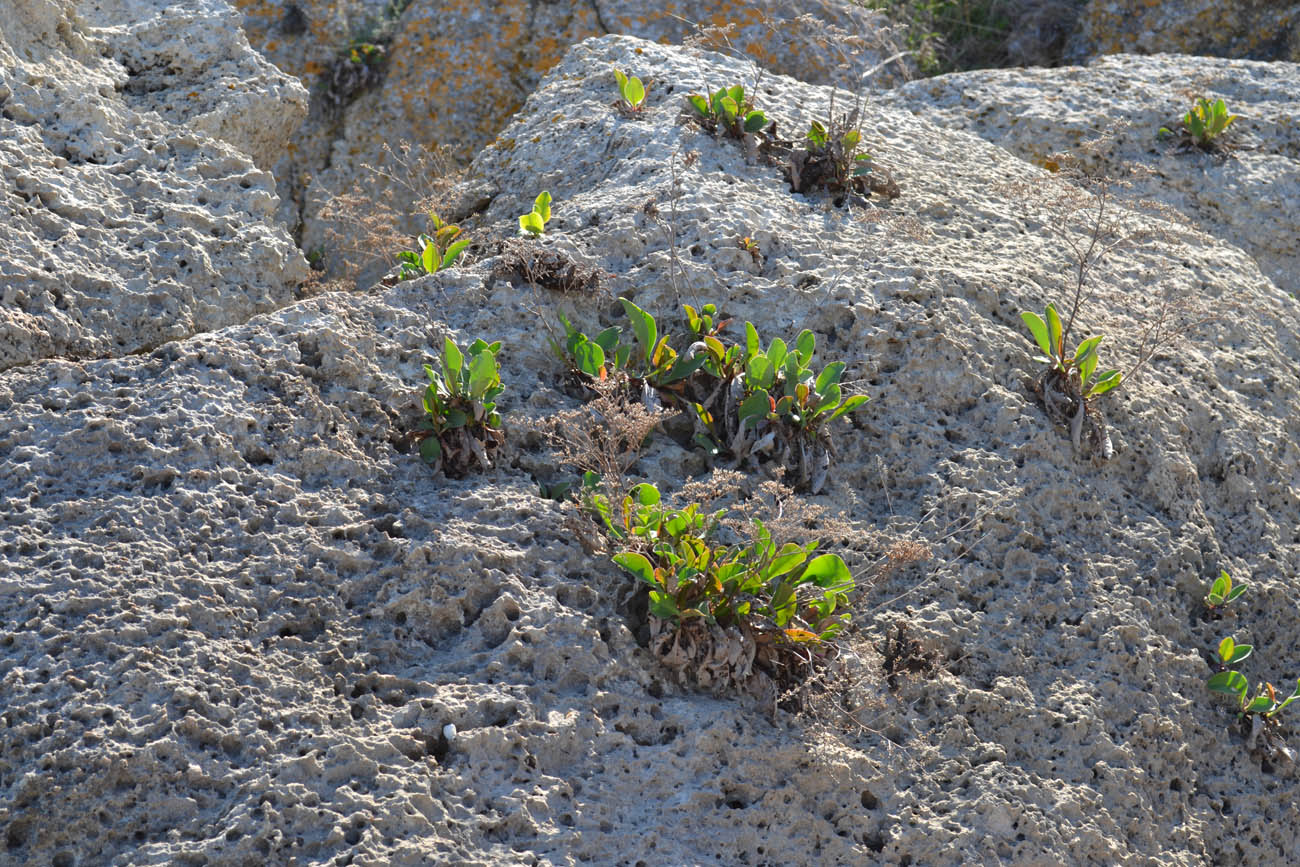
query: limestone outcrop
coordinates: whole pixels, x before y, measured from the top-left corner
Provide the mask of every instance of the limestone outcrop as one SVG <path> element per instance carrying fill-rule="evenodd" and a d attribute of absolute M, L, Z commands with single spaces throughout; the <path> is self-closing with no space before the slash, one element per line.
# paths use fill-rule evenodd
<path fill-rule="evenodd" d="M 875 102 L 866 144 L 901 187 L 899 198 L 836 207 L 820 194 L 792 194 L 782 172 L 676 118 L 683 93 L 750 74 L 745 62 L 622 36 L 574 45 L 471 168 L 474 181 L 494 188 L 463 266 L 367 293 L 326 293 L 137 354 L 86 361 L 21 359 L 0 373 L 0 615 L 4 636 L 0 653 L 0 825 L 11 863 L 684 864 L 1275 863 L 1300 843 L 1295 768 L 1253 758 L 1225 703 L 1206 691 L 1207 657 L 1224 633 L 1252 639 L 1249 678 L 1287 685 L 1298 672 L 1300 379 L 1292 300 L 1228 239 L 1179 229 L 1138 249 L 1116 249 L 1085 325 L 1108 322 L 1107 360 L 1127 365 L 1147 314 L 1153 262 L 1215 263 L 1216 267 L 1162 269 L 1167 291 L 1228 310 L 1151 363 L 1147 376 L 1104 398 L 1117 453 L 1108 463 L 1080 460 L 1025 387 L 1035 362 L 1018 314 L 1059 298 L 1069 265 L 1040 197 L 1053 176 L 1006 149 L 903 103 Z M 845 378 L 874 399 L 838 432 L 834 480 L 814 502 L 844 516 L 855 542 L 842 550 L 862 576 L 891 537 L 921 540 L 934 555 L 860 588 L 841 690 L 815 720 L 677 687 L 639 640 L 626 577 L 577 538 L 572 508 L 539 497 L 538 484 L 564 472 L 529 426 L 578 405 L 545 338 L 559 311 L 587 328 L 617 322 L 609 294 L 556 295 L 498 275 L 500 245 L 541 188 L 554 194 L 554 215 L 541 244 L 579 258 L 675 331 L 680 302 L 711 301 L 768 337 L 815 331 L 821 357 L 849 362 Z M 507 444 L 494 471 L 449 482 L 394 445 L 417 419 L 424 365 L 445 336 L 501 340 Z M 671 492 L 710 473 L 699 451 L 656 434 L 631 472 Z M 762 104 L 786 129 L 802 129 L 830 105 L 830 89 L 769 74 Z M 610 108 L 609 66 L 656 70 L 646 112 L 629 119 Z M 1198 616 L 1198 600 L 1220 567 L 1251 584 L 1240 611 L 1218 622 Z M 885 672 L 886 638 L 903 628 L 910 657 Z M 245 296 L 224 287 L 230 318 Z M 120 238 L 95 236 L 105 256 Z"/>
<path fill-rule="evenodd" d="M 278 204 L 269 166 L 308 108 L 303 88 L 251 50 L 230 7 L 218 1 L 191 5 L 1 1 L 0 10 L 0 218 L 7 229 L 0 238 L 0 368 L 54 356 L 85 358 L 130 354 L 206 330 L 232 325 L 287 303 L 308 273 L 305 259 L 275 217 Z"/>

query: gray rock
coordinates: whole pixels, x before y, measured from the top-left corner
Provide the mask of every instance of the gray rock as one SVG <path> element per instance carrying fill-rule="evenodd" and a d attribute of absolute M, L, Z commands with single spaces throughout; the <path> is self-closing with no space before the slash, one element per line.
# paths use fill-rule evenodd
<path fill-rule="evenodd" d="M 1124 194 L 1134 199 L 1151 199 L 1168 205 L 1200 228 L 1249 252 L 1265 273 L 1287 292 L 1300 292 L 1300 136 L 1293 121 L 1300 113 L 1300 64 L 1168 55 L 1101 57 L 1088 66 L 1057 69 L 983 70 L 912 82 L 882 96 L 886 104 L 904 106 L 944 126 L 970 130 L 1040 166 L 1054 152 L 1072 150 L 1116 125 L 1120 129 L 1105 157 L 1111 170 L 1125 162 L 1148 169 Z M 1160 126 L 1175 130 L 1197 96 L 1224 99 L 1231 112 L 1240 115 L 1224 138 L 1233 146 L 1227 156 L 1185 151 L 1155 138 Z"/>
<path fill-rule="evenodd" d="M 0 0 L 0 106 L 0 218 L 7 228 L 0 238 L 0 368 L 51 356 L 96 357 L 136 352 L 201 331 L 230 325 L 288 302 L 307 275 L 306 262 L 274 217 L 277 207 L 274 179 L 235 147 L 244 148 L 266 163 L 306 110 L 304 90 L 250 50 L 226 5 L 209 2 L 184 12 L 180 6 L 101 4 L 79 10 L 72 4 Z"/>
<path fill-rule="evenodd" d="M 792 195 L 779 171 L 675 119 L 683 91 L 745 75 L 742 64 L 613 36 L 577 44 L 546 80 L 473 171 L 500 190 L 475 234 L 487 252 L 543 187 L 556 199 L 546 244 L 573 246 L 677 334 L 676 304 L 710 299 L 769 338 L 813 328 L 820 360 L 847 359 L 850 380 L 874 397 L 866 413 L 838 433 L 839 457 L 822 504 L 846 512 L 861 550 L 846 552 L 860 571 L 880 552 L 876 532 L 926 539 L 935 559 L 882 577 L 857 599 L 846 705 L 819 723 L 673 687 L 615 602 L 628 586 L 608 561 L 583 550 L 561 505 L 538 498 L 535 479 L 558 471 L 525 426 L 574 405 L 537 317 L 563 311 L 586 327 L 606 320 L 610 297 L 553 297 L 491 278 L 492 256 L 440 275 L 365 294 L 327 294 L 129 358 L 25 363 L 0 373 L 0 618 L 3 622 L 0 807 L 7 857 L 18 863 L 657 863 L 1273 863 L 1297 845 L 1296 776 L 1259 770 L 1221 702 L 1205 690 L 1205 655 L 1225 630 L 1252 636 L 1251 680 L 1296 676 L 1298 380 L 1290 303 L 1238 247 L 1201 233 L 1178 246 L 1116 251 L 1107 317 L 1128 330 L 1140 326 L 1148 256 L 1187 256 L 1232 267 L 1168 273 L 1174 290 L 1243 305 L 1155 363 L 1147 379 L 1105 398 L 1118 455 L 1099 467 L 1076 459 L 1023 387 L 1034 363 L 1018 315 L 1059 289 L 1062 258 L 1035 202 L 1006 192 L 1005 181 L 1047 185 L 1049 175 L 993 144 L 886 104 L 875 108 L 865 137 L 903 189 L 895 202 L 834 208 L 821 196 Z M 390 445 L 416 418 L 424 363 L 445 335 L 501 340 L 508 450 L 491 473 L 451 483 Z M 643 117 L 624 119 L 608 108 L 608 67 L 636 56 L 663 79 Z M 771 75 L 762 99 L 785 129 L 798 129 L 829 105 L 829 90 Z M 1195 593 L 1221 566 L 1252 583 L 1237 622 L 1199 623 Z M 633 473 L 673 491 L 698 458 L 658 436 Z M 878 648 L 900 622 L 916 637 L 930 674 L 885 680 Z M 685 277 L 678 284 L 656 211 L 674 222 Z M 761 264 L 735 245 L 744 234 L 759 242 Z M 1126 355 L 1118 330 L 1107 352 Z"/>

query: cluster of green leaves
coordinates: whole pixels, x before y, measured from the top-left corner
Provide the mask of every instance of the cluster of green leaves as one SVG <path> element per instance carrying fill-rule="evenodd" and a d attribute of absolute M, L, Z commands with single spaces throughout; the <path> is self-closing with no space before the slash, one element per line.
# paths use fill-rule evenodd
<path fill-rule="evenodd" d="M 1212 103 L 1202 96 L 1182 118 L 1182 130 L 1191 143 L 1203 149 L 1209 150 L 1215 147 L 1218 139 L 1239 116 L 1230 114 L 1223 99 L 1217 99 Z M 1166 127 L 1161 127 L 1158 133 L 1162 136 L 1174 135 L 1172 131 Z"/>
<path fill-rule="evenodd" d="M 623 342 L 624 330 L 617 326 L 609 327 L 591 338 L 574 328 L 566 317 L 560 317 L 567 331 L 563 348 L 553 343 L 553 348 L 580 373 L 602 381 L 615 371 L 623 372 L 634 379 L 645 381 L 655 388 L 664 388 L 688 377 L 703 365 L 704 360 L 683 359 L 671 345 L 667 335 L 660 335 L 655 318 L 627 298 L 619 298 L 631 323 L 634 342 Z"/>
<path fill-rule="evenodd" d="M 614 72 L 618 85 L 620 97 L 618 107 L 626 113 L 634 114 L 643 111 L 643 104 L 646 94 L 646 89 L 642 81 L 635 77 L 630 77 L 615 67 Z"/>
<path fill-rule="evenodd" d="M 816 374 L 810 366 L 816 343 L 815 334 L 805 329 L 799 333 L 792 347 L 775 337 L 764 351 L 753 323 L 745 322 L 745 344 L 726 346 L 715 336 L 703 335 L 704 370 L 717 379 L 740 383 L 742 398 L 737 409 L 740 432 L 752 432 L 764 421 L 787 424 L 810 439 L 814 438 L 823 425 L 857 409 L 870 399 L 865 395 L 844 396 L 841 381 L 846 364 L 840 361 L 833 362 Z M 698 436 L 701 445 L 716 453 L 725 442 L 722 438 L 725 427 L 720 427 L 712 412 L 700 402 L 691 406 L 709 433 Z"/>
<path fill-rule="evenodd" d="M 1221 570 L 1219 577 L 1215 579 L 1203 600 L 1204 605 L 1209 611 L 1214 612 L 1241 596 L 1247 588 L 1247 584 L 1243 582 L 1234 583 L 1227 571 Z"/>
<path fill-rule="evenodd" d="M 835 637 L 852 619 L 843 609 L 856 583 L 840 556 L 828 553 L 812 557 L 818 543 L 776 545 L 763 523 L 755 519 L 749 542 L 736 545 L 717 544 L 712 537 L 724 512 L 705 514 L 697 503 L 675 510 L 664 505 L 655 486 L 643 483 L 634 488 L 623 504 L 624 537 L 637 544 L 613 556 L 614 562 L 649 587 L 650 611 L 657 617 L 679 624 L 698 618 L 726 627 L 743 624 L 795 644 L 827 642 Z"/>
<path fill-rule="evenodd" d="M 686 97 L 688 106 L 697 122 L 710 132 L 721 132 L 736 138 L 742 138 L 748 133 L 755 133 L 768 126 L 768 120 L 763 112 L 755 108 L 750 97 L 745 92 L 743 85 L 738 84 L 728 88 L 722 88 L 710 95 L 690 94 Z"/>
<path fill-rule="evenodd" d="M 1067 352 L 1060 318 L 1053 304 L 1047 304 L 1045 318 L 1029 311 L 1023 312 L 1021 316 L 1043 354 L 1035 359 L 1047 364 L 1070 384 L 1069 390 L 1087 399 L 1103 394 L 1121 384 L 1122 378 L 1120 371 L 1113 369 L 1096 374 L 1099 359 L 1097 349 L 1104 336 L 1090 337 L 1081 342 L 1072 354 Z"/>
<path fill-rule="evenodd" d="M 425 370 L 429 383 L 424 393 L 423 406 L 426 414 L 417 428 L 420 456 L 428 463 L 436 467 L 450 454 L 455 469 L 462 469 L 474 457 L 483 465 L 488 467 L 487 447 L 500 439 L 500 418 L 495 401 L 503 390 L 496 354 L 501 346 L 500 341 L 489 344 L 477 338 L 465 354 L 449 336 L 445 339 L 439 370 L 426 363 Z"/>
<path fill-rule="evenodd" d="M 828 186 L 848 189 L 853 183 L 853 178 L 863 178 L 871 173 L 871 155 L 863 149 L 861 132 L 853 124 L 832 122 L 830 129 L 819 121 L 814 120 L 805 136 L 810 152 L 815 155 L 821 153 L 826 155 L 834 169 L 834 179 Z"/>
<path fill-rule="evenodd" d="M 635 343 L 622 343 L 623 329 L 613 325 L 590 339 L 561 317 L 566 329 L 565 345 L 554 347 L 579 373 L 604 381 L 614 368 L 665 392 L 667 397 L 693 412 L 705 429 L 695 439 L 713 455 L 730 446 L 736 435 L 732 428 L 751 435 L 762 422 L 784 425 L 814 440 L 826 424 L 862 406 L 870 399 L 865 395 L 844 395 L 841 382 L 846 363 L 834 361 L 818 373 L 810 366 L 816 343 L 815 335 L 805 328 L 790 346 L 777 337 L 764 349 L 754 325 L 746 321 L 744 344 L 725 345 L 718 335 L 729 321 L 717 321 L 716 305 L 683 306 L 692 339 L 689 352 L 680 353 L 671 346 L 667 335 L 660 335 L 655 317 L 626 298 L 620 299 L 630 321 Z M 732 424 L 720 417 L 716 406 L 706 404 L 707 396 L 738 392 L 739 402 L 731 408 L 738 414 Z M 683 382 L 699 372 L 704 376 L 699 388 L 689 390 Z"/>
<path fill-rule="evenodd" d="M 545 230 L 545 226 L 551 216 L 551 205 L 552 199 L 549 191 L 543 191 L 536 198 L 532 209 L 529 213 L 519 216 L 520 231 L 538 238 Z"/>
<path fill-rule="evenodd" d="M 349 45 L 347 56 L 349 63 L 368 66 L 374 66 L 382 63 L 386 53 L 384 45 L 361 41 L 355 41 Z"/>
<path fill-rule="evenodd" d="M 1220 667 L 1227 670 L 1218 671 L 1207 680 L 1207 687 L 1212 691 L 1235 697 L 1239 716 L 1244 718 L 1253 714 L 1260 714 L 1267 720 L 1271 720 L 1290 703 L 1300 698 L 1300 678 L 1295 689 L 1291 695 L 1280 697 L 1271 683 L 1265 682 L 1258 685 L 1252 696 L 1248 679 L 1238 671 L 1229 668 L 1249 658 L 1254 648 L 1250 645 L 1237 644 L 1233 638 L 1227 636 L 1220 643 L 1217 649 Z"/>
<path fill-rule="evenodd" d="M 401 267 L 399 279 L 404 280 L 435 273 L 452 266 L 470 242 L 466 239 L 456 240 L 461 232 L 460 226 L 444 223 L 436 213 L 429 213 L 433 234 L 420 234 L 417 242 L 419 251 L 402 251 L 397 258 Z"/>

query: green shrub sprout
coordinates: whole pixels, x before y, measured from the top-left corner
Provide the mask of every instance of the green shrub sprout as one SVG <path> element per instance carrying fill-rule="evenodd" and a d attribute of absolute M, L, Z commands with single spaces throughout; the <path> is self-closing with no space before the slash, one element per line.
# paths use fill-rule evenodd
<path fill-rule="evenodd" d="M 549 191 L 543 191 L 536 198 L 532 209 L 529 213 L 519 216 L 519 222 L 521 231 L 536 237 L 540 236 L 545 230 L 545 226 L 551 216 L 551 205 L 552 199 Z"/>
<path fill-rule="evenodd" d="M 620 96 L 618 107 L 626 113 L 633 114 L 640 113 L 643 109 L 643 103 L 647 91 L 641 80 L 635 77 L 629 77 L 620 70 L 616 68 L 614 72 L 618 85 Z"/>
<path fill-rule="evenodd" d="M 422 459 L 435 469 L 441 468 L 449 476 L 458 477 L 476 465 L 484 469 L 492 468 L 491 455 L 504 442 L 495 400 L 503 391 L 496 355 L 501 342 L 489 344 L 480 339 L 475 340 L 465 354 L 449 336 L 445 341 L 439 370 L 426 363 L 425 369 L 429 382 L 422 401 L 425 414 L 414 434 Z"/>
<path fill-rule="evenodd" d="M 434 235 L 422 234 L 418 237 L 418 251 L 404 251 L 398 254 L 398 261 L 401 267 L 399 277 L 400 281 L 438 272 L 452 266 L 470 243 L 467 239 L 456 240 L 461 232 L 460 226 L 444 223 L 437 214 L 431 212 L 429 215 Z"/>

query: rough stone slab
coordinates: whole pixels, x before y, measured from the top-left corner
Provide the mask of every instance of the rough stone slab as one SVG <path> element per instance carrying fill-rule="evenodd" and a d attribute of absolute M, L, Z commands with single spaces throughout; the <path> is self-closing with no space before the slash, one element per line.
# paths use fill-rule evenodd
<path fill-rule="evenodd" d="M 227 326 L 288 302 L 307 275 L 306 263 L 276 217 L 275 180 L 235 146 L 266 160 L 306 111 L 305 92 L 249 48 L 227 6 L 212 2 L 193 7 L 103 4 L 82 9 L 74 4 L 0 0 L 0 222 L 0 369 L 50 356 L 97 357 L 135 352 L 203 330 Z M 112 26 L 96 27 L 94 20 L 114 21 Z"/>
<path fill-rule="evenodd" d="M 1288 293 L 1300 292 L 1300 136 L 1293 119 L 1300 115 L 1300 64 L 1168 55 L 1144 56 L 1101 57 L 1088 66 L 1057 69 L 991 70 L 955 74 L 909 83 L 883 96 L 887 104 L 904 106 L 944 126 L 969 130 L 1038 164 L 1055 151 L 1070 150 L 1116 124 L 1121 128 L 1107 157 L 1115 163 L 1128 162 L 1150 170 L 1150 177 L 1138 181 L 1124 194 L 1166 203 L 1201 228 L 1250 252 L 1264 272 Z M 1194 151 L 1185 154 L 1155 139 L 1161 125 L 1175 130 L 1197 95 L 1224 99 L 1231 112 L 1240 115 L 1226 137 L 1237 146 L 1226 158 Z"/>
<path fill-rule="evenodd" d="M 1207 235 L 1117 256 L 1108 320 L 1130 327 L 1145 298 L 1148 257 L 1186 256 L 1226 267 L 1170 274 L 1178 289 L 1242 303 L 1133 387 L 1106 397 L 1118 455 L 1102 467 L 1073 460 L 1065 433 L 1050 428 L 1022 385 L 1034 364 L 1017 315 L 1057 289 L 1063 262 L 1032 204 L 1003 192 L 1003 180 L 1044 181 L 1046 174 L 984 140 L 885 105 L 866 134 L 873 153 L 893 167 L 904 194 L 886 209 L 833 210 L 822 198 L 791 195 L 778 172 L 675 120 L 681 91 L 744 75 L 744 65 L 627 38 L 603 38 L 575 46 L 474 169 L 500 188 L 485 229 L 506 234 L 540 187 L 556 196 L 548 238 L 614 274 L 614 284 L 680 334 L 666 240 L 644 205 L 672 214 L 672 154 L 700 153 L 682 175 L 675 217 L 688 288 L 771 337 L 814 329 L 820 358 L 849 360 L 848 378 L 874 398 L 838 435 L 840 458 L 824 503 L 863 531 L 919 529 L 936 549 L 932 568 L 886 576 L 856 601 L 859 723 L 848 733 L 673 688 L 613 604 L 625 584 L 607 560 L 586 554 L 533 480 L 555 471 L 546 453 L 520 433 L 524 423 L 574 406 L 534 311 L 608 323 L 611 298 L 558 299 L 489 280 L 491 259 L 369 295 L 329 294 L 132 358 L 32 363 L 0 374 L 0 616 L 6 641 L 0 653 L 0 816 L 8 858 L 21 863 L 262 863 L 667 864 L 1272 863 L 1299 843 L 1295 772 L 1262 772 L 1230 728 L 1233 716 L 1205 688 L 1206 656 L 1225 628 L 1250 635 L 1258 649 L 1248 674 L 1279 684 L 1296 675 L 1300 381 L 1290 303 L 1239 248 Z M 497 471 L 448 483 L 388 443 L 409 425 L 430 351 L 443 337 L 501 339 L 508 447 Z M 902 679 L 892 693 L 874 671 L 885 631 L 904 620 L 941 663 L 932 678 Z M 609 111 L 606 70 L 637 56 L 670 82 L 637 121 Z M 1204 582 L 1223 566 L 1253 585 L 1236 619 L 1208 625 L 1191 615 Z M 829 101 L 828 90 L 772 76 L 763 98 L 784 125 L 803 125 Z M 633 472 L 674 490 L 703 460 L 659 437 Z M 735 246 L 742 233 L 759 241 L 763 265 Z M 450 747 L 438 739 L 448 721 L 459 729 Z"/>

